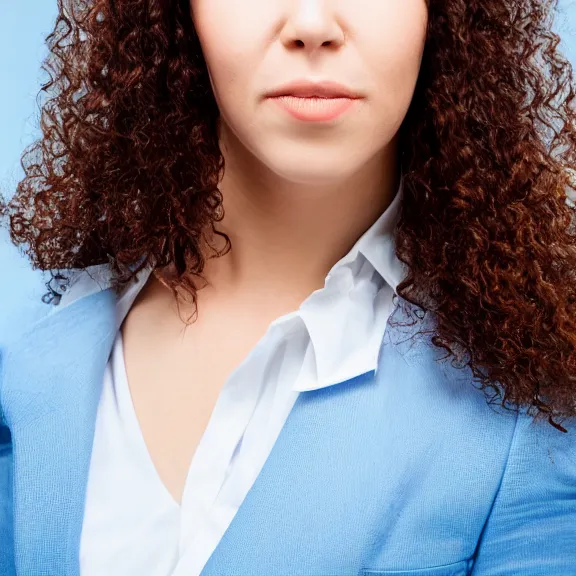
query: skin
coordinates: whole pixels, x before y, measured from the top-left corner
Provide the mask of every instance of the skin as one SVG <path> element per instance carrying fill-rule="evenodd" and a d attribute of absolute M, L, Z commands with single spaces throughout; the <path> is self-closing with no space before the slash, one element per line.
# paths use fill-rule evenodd
<path fill-rule="evenodd" d="M 208 260 L 203 274 L 208 284 L 198 292 L 198 320 L 184 331 L 170 292 L 152 274 L 122 325 L 126 367 L 134 406 L 148 450 L 162 482 L 175 501 L 180 502 L 190 462 L 201 439 L 223 384 L 277 317 L 296 309 L 312 291 L 323 287 L 326 274 L 391 202 L 398 185 L 396 135 L 409 106 L 419 74 L 428 18 L 424 0 L 191 0 L 191 14 L 199 36 L 220 111 L 219 134 L 226 172 L 220 187 L 224 198 L 225 217 L 218 227 L 229 235 L 234 249 L 223 257 Z M 300 78 L 337 81 L 355 90 L 362 96 L 346 114 L 326 124 L 297 121 L 265 95 L 282 84 Z M 188 316 L 185 304 L 180 310 Z"/>

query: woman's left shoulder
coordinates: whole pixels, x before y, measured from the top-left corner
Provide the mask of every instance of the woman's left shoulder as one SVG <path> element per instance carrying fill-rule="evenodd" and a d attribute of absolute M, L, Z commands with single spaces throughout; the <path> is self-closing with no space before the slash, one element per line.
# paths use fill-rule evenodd
<path fill-rule="evenodd" d="M 529 478 L 535 490 L 541 488 L 550 491 L 554 485 L 556 489 L 562 491 L 562 486 L 566 490 L 571 492 L 576 511 L 576 418 L 569 418 L 558 422 L 566 431 L 562 431 L 554 426 L 545 419 L 536 419 L 524 409 L 518 415 L 510 448 L 506 473 L 502 482 L 520 486 Z M 576 535 L 576 515 L 573 522 Z"/>
<path fill-rule="evenodd" d="M 561 432 L 545 420 L 536 420 L 524 410 L 519 413 L 514 430 L 507 460 L 493 504 L 478 547 L 474 574 L 482 575 L 503 574 L 522 574 L 528 576 L 544 574 L 572 574 L 576 565 L 576 418 L 564 420 L 561 424 L 568 432 Z"/>

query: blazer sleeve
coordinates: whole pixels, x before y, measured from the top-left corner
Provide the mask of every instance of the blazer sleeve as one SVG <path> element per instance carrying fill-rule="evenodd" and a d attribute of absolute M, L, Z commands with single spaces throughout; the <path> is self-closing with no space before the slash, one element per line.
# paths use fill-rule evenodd
<path fill-rule="evenodd" d="M 4 418 L 2 407 L 2 352 L 0 348 L 0 576 L 11 576 L 15 575 L 13 540 L 12 477 L 13 472 L 12 449 L 12 445 L 10 432 Z"/>
<path fill-rule="evenodd" d="M 478 545 L 472 576 L 565 576 L 576 573 L 576 417 L 562 422 L 568 433 L 557 430 L 546 421 L 533 422 L 533 417 L 521 413 L 518 418 L 505 470 L 502 477 L 500 487 Z"/>

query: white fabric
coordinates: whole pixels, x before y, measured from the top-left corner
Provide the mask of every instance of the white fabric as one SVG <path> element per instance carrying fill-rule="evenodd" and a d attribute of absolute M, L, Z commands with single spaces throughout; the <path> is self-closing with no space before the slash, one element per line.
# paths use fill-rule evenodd
<path fill-rule="evenodd" d="M 405 267 L 395 256 L 393 236 L 403 184 L 389 207 L 327 275 L 324 288 L 313 292 L 296 311 L 276 319 L 245 359 L 231 374 L 221 390 L 207 426 L 190 464 L 181 505 L 176 503 L 158 476 L 146 447 L 132 403 L 124 365 L 121 331 L 117 334 L 106 370 L 98 412 L 88 485 L 80 554 L 81 576 L 198 576 L 215 549 L 263 466 L 300 392 L 336 384 L 377 368 L 378 356 L 387 320 L 393 308 L 392 297 L 397 285 L 404 277 Z M 102 287 L 109 281 L 104 268 L 98 267 L 75 278 L 59 305 L 65 305 Z M 126 289 L 117 301 L 117 323 L 119 327 L 151 271 L 146 268 L 138 275 L 137 282 Z"/>

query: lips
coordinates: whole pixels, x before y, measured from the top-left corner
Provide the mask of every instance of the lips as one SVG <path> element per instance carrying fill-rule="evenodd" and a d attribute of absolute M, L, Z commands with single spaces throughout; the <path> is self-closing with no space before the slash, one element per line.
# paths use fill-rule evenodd
<path fill-rule="evenodd" d="M 300 79 L 278 87 L 267 94 L 267 98 L 275 103 L 291 116 L 299 121 L 324 123 L 334 121 L 348 111 L 362 95 L 348 86 L 332 81 L 313 81 L 305 79 Z"/>
<path fill-rule="evenodd" d="M 357 100 L 345 97 L 320 97 L 316 96 L 308 97 L 289 95 L 271 98 L 270 100 L 275 103 L 286 112 L 294 118 L 300 121 L 313 122 L 329 122 L 335 120 L 346 112 Z"/>
<path fill-rule="evenodd" d="M 357 99 L 361 97 L 359 93 L 352 89 L 342 84 L 331 81 L 325 81 L 315 82 L 307 80 L 299 80 L 280 86 L 266 95 L 270 97 L 292 96 L 302 98 L 340 98 Z"/>

